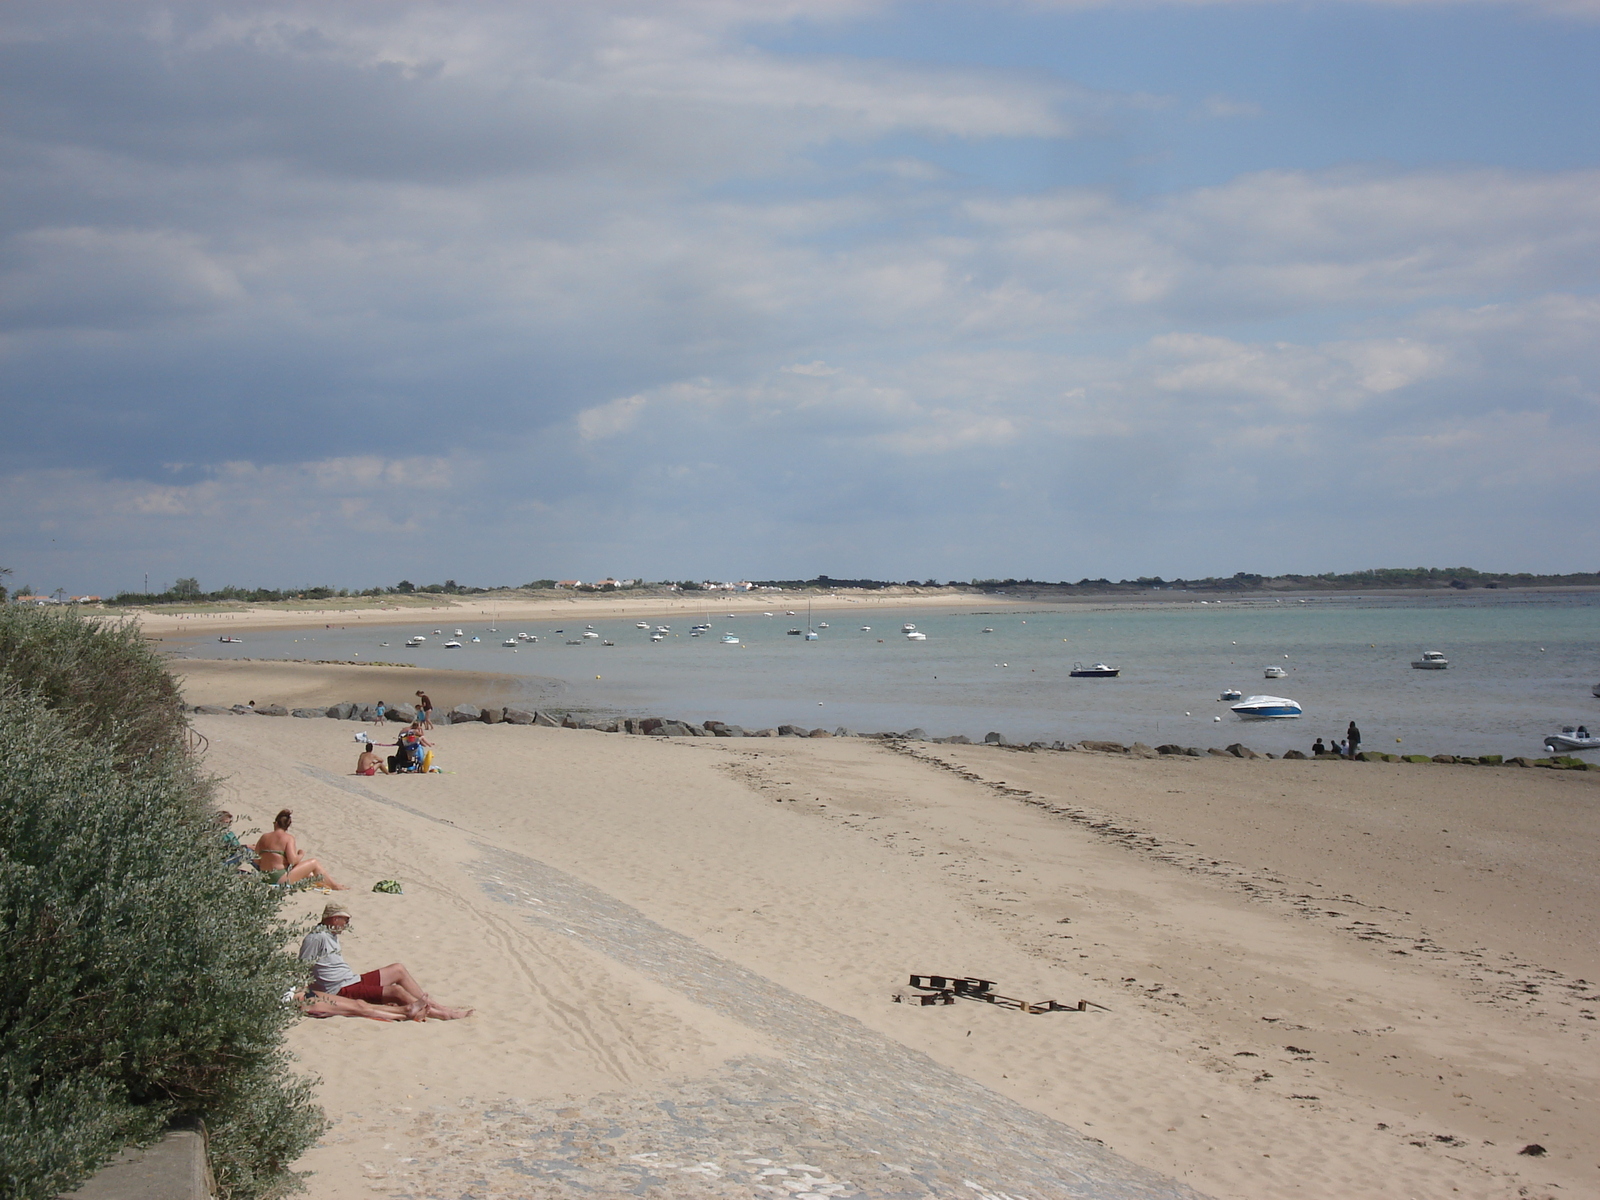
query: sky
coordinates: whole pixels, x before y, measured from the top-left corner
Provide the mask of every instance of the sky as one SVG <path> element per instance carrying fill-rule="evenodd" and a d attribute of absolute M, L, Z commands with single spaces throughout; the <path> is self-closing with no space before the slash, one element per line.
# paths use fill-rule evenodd
<path fill-rule="evenodd" d="M 1600 0 L 949 0 L 651 0 L 269 3 L 12 0 L 0 13 L 0 564 L 36 590 L 107 594 L 196 577 L 203 588 L 620 578 L 1167 578 L 1428 565 L 1556 573 L 1600 568 L 1600 121 Z"/>

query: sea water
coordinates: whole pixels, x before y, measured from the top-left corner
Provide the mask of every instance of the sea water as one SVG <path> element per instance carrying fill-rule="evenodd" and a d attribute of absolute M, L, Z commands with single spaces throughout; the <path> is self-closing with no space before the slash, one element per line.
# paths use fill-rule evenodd
<path fill-rule="evenodd" d="M 1353 719 L 1367 749 L 1404 753 L 1543 755 L 1542 736 L 1578 722 L 1600 729 L 1600 703 L 1589 690 L 1600 677 L 1600 596 L 1591 593 L 1474 595 L 1420 599 L 1362 598 L 1039 606 L 1025 608 L 891 609 L 865 605 L 813 611 L 812 624 L 829 623 L 814 642 L 786 631 L 806 628 L 804 611 L 789 616 L 776 596 L 772 617 L 718 608 L 650 620 L 671 630 L 656 643 L 631 618 L 438 625 L 410 618 L 391 627 L 249 632 L 241 645 L 185 638 L 179 652 L 204 657 L 403 661 L 423 666 L 526 675 L 543 708 L 728 722 L 754 729 L 784 724 L 868 732 L 925 729 L 930 736 L 1003 734 L 1011 741 L 1095 739 L 1207 747 L 1241 742 L 1259 751 L 1308 750 L 1314 738 L 1342 738 Z M 1241 721 L 1217 698 L 1225 688 L 1296 699 L 1305 715 L 1291 721 Z M 1069 673 L 1077 662 L 1120 667 L 1115 679 L 1073 679 Z M 1441 650 L 1451 663 L 1444 672 L 1411 669 L 1423 650 Z M 478 697 L 435 693 L 441 708 Z M 465 631 L 461 650 L 442 648 L 457 626 Z M 519 632 L 538 635 L 538 643 L 499 644 Z M 904 637 L 906 622 L 927 635 L 924 642 Z M 429 641 L 411 650 L 403 642 L 419 632 Z M 1286 678 L 1264 679 L 1268 666 L 1283 667 Z M 724 631 L 741 638 L 737 646 L 720 642 Z"/>

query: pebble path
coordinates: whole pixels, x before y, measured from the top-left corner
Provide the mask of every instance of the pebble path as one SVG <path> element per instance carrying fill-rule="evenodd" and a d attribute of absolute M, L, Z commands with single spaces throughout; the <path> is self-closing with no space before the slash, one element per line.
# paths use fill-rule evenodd
<path fill-rule="evenodd" d="M 421 1156 L 388 1193 L 398 1200 L 486 1200 L 490 1197 L 597 1196 L 911 1200 L 938 1197 L 977 1200 L 1200 1200 L 1193 1189 L 1122 1159 L 1082 1133 L 1000 1095 L 856 1021 L 729 961 L 587 883 L 530 857 L 478 842 L 482 857 L 473 867 L 489 897 L 520 909 L 527 920 L 653 978 L 706 1008 L 757 1030 L 780 1054 L 731 1060 L 712 1072 L 662 1084 L 645 1091 L 601 1094 L 586 1101 L 505 1102 L 468 1116 L 434 1117 L 416 1131 L 441 1152 Z M 383 798 L 313 767 L 301 768 L 321 781 L 441 823 L 439 818 Z"/>

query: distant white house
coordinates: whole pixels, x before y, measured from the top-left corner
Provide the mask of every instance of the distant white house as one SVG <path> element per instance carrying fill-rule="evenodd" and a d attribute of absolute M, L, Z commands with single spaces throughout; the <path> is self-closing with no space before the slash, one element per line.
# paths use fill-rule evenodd
<path fill-rule="evenodd" d="M 576 580 L 571 580 L 567 581 L 559 581 L 554 585 L 558 588 L 576 588 L 582 585 L 582 581 Z"/>

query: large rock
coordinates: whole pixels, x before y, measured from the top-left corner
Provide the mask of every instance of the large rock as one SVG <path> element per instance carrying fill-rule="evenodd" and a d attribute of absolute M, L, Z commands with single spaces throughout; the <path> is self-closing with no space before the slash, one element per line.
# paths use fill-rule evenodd
<path fill-rule="evenodd" d="M 1207 749 L 1207 754 L 1211 756 L 1222 757 L 1235 757 L 1226 750 L 1211 747 Z"/>
<path fill-rule="evenodd" d="M 779 733 L 777 729 L 771 728 L 766 728 L 752 733 L 748 733 L 747 736 L 754 737 L 778 737 Z"/>
<path fill-rule="evenodd" d="M 790 737 L 805 737 L 809 736 L 809 731 L 801 727 L 791 724 L 783 724 L 778 727 L 777 732 L 779 736 Z"/>
<path fill-rule="evenodd" d="M 945 739 L 947 744 L 966 745 L 972 744 L 971 739 L 965 735 L 961 734 L 956 734 Z"/>
<path fill-rule="evenodd" d="M 256 709 L 247 705 L 239 704 L 231 707 L 230 711 L 236 714 L 243 715 L 256 715 Z"/>
<path fill-rule="evenodd" d="M 671 720 L 662 720 L 651 732 L 653 736 L 671 737 L 694 736 L 694 731 L 690 726 L 682 722 Z"/>
<path fill-rule="evenodd" d="M 509 707 L 503 711 L 504 722 L 516 725 L 531 725 L 534 720 L 534 712 Z"/>
<path fill-rule="evenodd" d="M 811 738 L 832 738 L 834 735 L 829 731 L 823 728 L 816 728 L 811 730 L 808 736 Z"/>
<path fill-rule="evenodd" d="M 917 726 L 898 735 L 905 740 L 916 741 L 927 741 L 929 736 L 925 730 Z"/>
<path fill-rule="evenodd" d="M 736 737 L 741 738 L 746 736 L 746 732 L 742 727 L 722 723 L 718 723 L 713 732 L 715 737 Z"/>
<path fill-rule="evenodd" d="M 1157 751 L 1148 745 L 1141 742 L 1135 742 L 1129 749 L 1129 754 L 1136 757 L 1145 758 L 1154 758 L 1158 757 Z"/>
<path fill-rule="evenodd" d="M 450 711 L 448 715 L 451 725 L 481 720 L 481 709 L 471 704 L 457 704 Z"/>
<path fill-rule="evenodd" d="M 1309 757 L 1303 752 L 1298 750 L 1289 750 L 1284 753 L 1282 757 L 1286 760 L 1305 760 Z"/>
<path fill-rule="evenodd" d="M 1158 755 L 1171 756 L 1181 756 L 1185 754 L 1185 748 L 1180 745 L 1174 744 L 1164 744 L 1155 748 Z"/>
<path fill-rule="evenodd" d="M 1261 756 L 1249 748 L 1239 743 L 1229 744 L 1226 748 L 1227 753 L 1239 758 L 1253 759 Z"/>
<path fill-rule="evenodd" d="M 415 709 L 406 705 L 386 709 L 386 719 L 393 722 L 408 724 L 420 718 Z"/>
<path fill-rule="evenodd" d="M 479 718 L 481 722 L 489 724 L 503 723 L 504 717 L 504 709 L 496 706 L 489 706 L 482 709 Z"/>
<path fill-rule="evenodd" d="M 234 710 L 226 706 L 216 705 L 197 705 L 192 710 L 194 713 L 204 715 L 223 715 L 228 714 Z"/>
<path fill-rule="evenodd" d="M 1106 741 L 1088 740 L 1083 740 L 1079 744 L 1083 749 L 1093 751 L 1108 753 L 1126 754 L 1126 747 L 1119 743 Z"/>
<path fill-rule="evenodd" d="M 637 731 L 642 734 L 652 734 L 665 723 L 666 719 L 658 717 L 647 717 L 637 721 Z"/>
<path fill-rule="evenodd" d="M 325 718 L 327 713 L 326 708 L 296 708 L 291 711 L 291 716 L 297 718 Z"/>
<path fill-rule="evenodd" d="M 343 720 L 350 719 L 356 709 L 356 705 L 350 702 L 341 702 L 327 707 L 325 711 L 325 716 L 330 719 Z"/>
<path fill-rule="evenodd" d="M 276 704 L 256 705 L 254 710 L 257 715 L 280 717 L 287 716 L 289 711 L 285 706 Z"/>
<path fill-rule="evenodd" d="M 985 735 L 984 740 L 985 744 L 1001 746 L 1005 746 L 1010 744 L 1007 738 L 1002 733 L 995 731 L 991 731 Z"/>
<path fill-rule="evenodd" d="M 833 732 L 833 737 L 853 737 L 857 736 L 854 732 L 843 726 L 838 726 Z"/>
<path fill-rule="evenodd" d="M 375 705 L 363 705 L 354 718 L 369 724 L 375 722 L 377 718 Z"/>
<path fill-rule="evenodd" d="M 541 711 L 535 713 L 533 724 L 540 727 L 551 728 L 556 728 L 560 726 L 560 722 L 549 714 Z"/>

